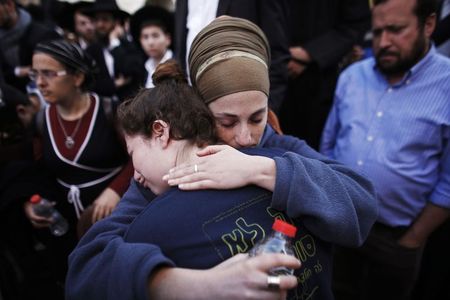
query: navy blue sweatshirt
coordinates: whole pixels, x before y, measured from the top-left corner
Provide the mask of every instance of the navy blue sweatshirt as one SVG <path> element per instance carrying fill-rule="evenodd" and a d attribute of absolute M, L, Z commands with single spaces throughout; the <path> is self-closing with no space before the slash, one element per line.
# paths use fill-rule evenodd
<path fill-rule="evenodd" d="M 342 164 L 324 157 L 307 146 L 305 142 L 293 137 L 278 135 L 268 126 L 259 146 L 266 148 L 276 147 L 291 151 L 275 158 L 277 176 L 271 206 L 277 210 L 286 212 L 288 217 L 301 219 L 305 227 L 314 235 L 324 241 L 345 246 L 358 246 L 364 241 L 377 216 L 377 209 L 374 188 L 368 180 Z M 147 190 L 140 189 L 133 179 L 130 187 L 110 217 L 96 223 L 82 239 L 69 258 L 69 270 L 66 282 L 66 299 L 147 299 L 148 277 L 156 266 L 165 265 L 174 266 L 174 262 L 165 256 L 158 245 L 143 243 L 126 243 L 123 238 L 133 220 L 146 206 L 154 196 Z"/>
<path fill-rule="evenodd" d="M 292 242 L 297 257 L 303 264 L 295 273 L 299 282 L 297 289 L 289 292 L 288 299 L 318 299 L 322 300 L 333 299 L 331 288 L 331 244 L 318 239 L 305 228 L 300 219 L 292 220 L 285 214 L 270 207 L 272 193 L 256 186 L 248 186 L 243 188 L 228 190 L 216 190 L 182 191 L 176 188 L 171 189 L 150 202 L 147 206 L 134 220 L 125 236 L 125 241 L 132 243 L 146 243 L 159 245 L 163 253 L 168 257 L 179 267 L 197 269 L 208 269 L 239 253 L 246 253 L 260 240 L 270 233 L 274 218 L 279 218 L 294 224 L 297 228 L 297 233 Z M 254 155 L 271 156 L 274 152 L 255 148 L 245 152 Z"/>

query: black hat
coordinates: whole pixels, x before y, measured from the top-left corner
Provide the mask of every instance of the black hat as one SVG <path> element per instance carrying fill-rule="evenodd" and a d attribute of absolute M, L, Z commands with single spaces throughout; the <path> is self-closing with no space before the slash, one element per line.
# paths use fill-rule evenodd
<path fill-rule="evenodd" d="M 159 6 L 147 5 L 138 10 L 131 16 L 130 21 L 130 31 L 133 38 L 136 43 L 139 43 L 140 34 L 143 25 L 147 23 L 162 26 L 164 31 L 167 31 L 173 37 L 174 17 L 173 15 L 174 14 Z"/>
<path fill-rule="evenodd" d="M 75 28 L 74 19 L 75 12 L 79 12 L 84 15 L 91 16 L 88 12 L 93 7 L 94 3 L 86 1 L 79 1 L 73 3 L 65 2 L 61 2 L 61 7 L 58 12 L 55 18 L 59 26 L 72 32 L 74 32 Z"/>
<path fill-rule="evenodd" d="M 130 15 L 128 13 L 120 9 L 115 0 L 96 0 L 93 5 L 93 6 L 89 8 L 84 10 L 84 12 L 88 15 L 95 16 L 96 13 L 103 12 L 109 12 L 113 14 L 116 18 L 122 19 L 126 19 Z"/>

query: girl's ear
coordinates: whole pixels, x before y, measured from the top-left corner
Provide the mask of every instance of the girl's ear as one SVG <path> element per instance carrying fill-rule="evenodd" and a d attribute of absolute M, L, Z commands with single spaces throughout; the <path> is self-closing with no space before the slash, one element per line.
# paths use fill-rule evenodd
<path fill-rule="evenodd" d="M 163 148 L 164 148 L 168 145 L 170 138 L 170 128 L 169 124 L 164 121 L 160 120 L 157 120 L 153 122 L 152 127 L 152 134 L 158 141 L 162 143 Z"/>

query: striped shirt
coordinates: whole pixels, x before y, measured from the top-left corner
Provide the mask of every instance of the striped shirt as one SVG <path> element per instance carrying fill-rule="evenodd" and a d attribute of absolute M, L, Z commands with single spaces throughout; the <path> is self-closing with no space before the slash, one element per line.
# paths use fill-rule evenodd
<path fill-rule="evenodd" d="M 390 85 L 375 66 L 375 60 L 370 58 L 351 66 L 340 76 L 333 105 L 322 136 L 321 153 L 349 165 L 371 179 L 377 190 L 379 201 L 379 222 L 392 226 L 409 226 L 429 201 L 438 206 L 450 208 L 450 60 L 440 55 L 433 46 L 425 57 L 420 61 L 395 85 Z"/>

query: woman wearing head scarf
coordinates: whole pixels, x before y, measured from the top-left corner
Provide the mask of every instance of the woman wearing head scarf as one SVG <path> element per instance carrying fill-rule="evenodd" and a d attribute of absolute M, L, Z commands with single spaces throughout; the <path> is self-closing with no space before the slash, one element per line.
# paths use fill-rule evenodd
<path fill-rule="evenodd" d="M 124 132 L 128 151 L 131 155 L 135 171 L 139 175 L 140 185 L 153 191 L 157 196 L 132 223 L 125 237 L 125 241 L 132 243 L 158 244 L 166 256 L 182 268 L 210 268 L 239 253 L 247 252 L 270 232 L 275 219 L 282 219 L 295 225 L 298 233 L 293 235 L 291 242 L 295 247 L 297 258 L 302 260 L 303 270 L 313 270 L 319 260 L 321 270 L 312 274 L 303 280 L 302 284 L 288 294 L 288 299 L 295 299 L 305 295 L 313 295 L 312 299 L 331 299 L 331 244 L 320 240 L 308 231 L 299 219 L 290 219 L 285 213 L 269 208 L 272 194 L 265 189 L 250 185 L 236 189 L 184 191 L 171 187 L 161 178 L 169 169 L 186 161 L 196 160 L 196 152 L 208 145 L 216 142 L 216 127 L 214 118 L 209 110 L 189 86 L 180 69 L 172 60 L 160 65 L 154 75 L 156 88 L 148 90 L 144 90 L 135 97 L 120 105 L 118 111 L 118 120 Z M 284 151 L 255 147 L 241 150 L 252 155 L 257 154 L 272 157 Z M 282 290 L 267 290 L 267 294 L 283 294 Z M 282 278 L 271 274 L 267 281 L 280 280 Z M 295 271 L 294 275 L 300 278 L 302 270 Z M 136 189 L 133 197 L 143 197 Z"/>
<path fill-rule="evenodd" d="M 192 45 L 189 60 L 191 81 L 215 116 L 219 139 L 228 146 L 212 146 L 199 151 L 200 161 L 197 165 L 200 172 L 193 172 L 193 163 L 188 163 L 173 169 L 165 177 L 171 185 L 177 185 L 182 189 L 214 188 L 216 189 L 240 187 L 246 184 L 254 184 L 268 189 L 274 192 L 272 207 L 287 212 L 291 216 L 302 217 L 309 229 L 325 240 L 339 244 L 357 246 L 364 240 L 376 216 L 376 205 L 373 188 L 368 180 L 335 161 L 329 160 L 307 146 L 305 142 L 293 137 L 275 134 L 270 125 L 267 125 L 269 84 L 268 69 L 270 62 L 270 54 L 267 40 L 261 30 L 254 24 L 246 20 L 225 16 L 215 20 L 197 35 Z M 245 155 L 233 149 L 246 147 L 282 148 L 291 152 L 273 159 Z"/>
<path fill-rule="evenodd" d="M 37 125 L 41 147 L 34 151 L 41 153 L 39 160 L 42 164 L 42 174 L 49 174 L 51 189 L 47 190 L 43 196 L 56 203 L 57 208 L 69 222 L 70 231 L 63 237 L 65 250 L 60 253 L 65 262 L 69 252 L 75 246 L 77 225 L 80 236 L 89 225 L 111 214 L 128 185 L 132 172 L 125 150 L 112 122 L 113 110 L 112 103 L 87 91 L 93 79 L 92 75 L 93 63 L 77 45 L 61 40 L 55 40 L 37 45 L 34 52 L 30 78 L 35 81 L 46 102 L 49 104 L 37 118 Z M 46 233 L 51 220 L 35 214 L 30 203 L 25 203 L 25 212 L 34 227 Z"/>
<path fill-rule="evenodd" d="M 269 86 L 268 71 L 270 60 L 267 40 L 259 28 L 252 23 L 238 18 L 224 17 L 215 20 L 202 31 L 193 42 L 189 59 L 191 80 L 215 117 L 218 135 L 222 142 L 237 148 L 249 147 L 280 148 L 289 152 L 273 158 L 245 155 L 228 146 L 210 146 L 198 152 L 199 160 L 194 163 L 187 162 L 172 170 L 164 178 L 169 184 L 188 189 L 205 188 L 227 189 L 253 184 L 273 191 L 271 207 L 286 212 L 289 217 L 301 218 L 305 226 L 314 234 L 323 240 L 344 245 L 359 245 L 365 238 L 376 217 L 377 211 L 373 188 L 369 181 L 342 165 L 327 159 L 308 147 L 304 142 L 292 137 L 277 135 L 270 126 L 266 126 L 268 110 L 267 99 Z M 98 275 L 105 270 L 94 267 L 109 256 L 123 256 L 134 261 L 141 261 L 138 248 L 142 247 L 140 251 L 154 253 L 148 259 L 148 269 L 138 268 L 131 272 L 143 271 L 152 274 L 149 281 L 150 292 L 163 296 L 180 294 L 187 288 L 192 295 L 203 293 L 193 282 L 199 278 L 206 278 L 206 298 L 220 298 L 231 280 L 238 286 L 234 291 L 236 299 L 245 294 L 255 295 L 255 287 L 268 286 L 261 275 L 255 275 L 253 286 L 245 284 L 247 277 L 237 272 L 243 268 L 242 262 L 233 266 L 227 264 L 229 274 L 234 274 L 235 278 L 225 280 L 216 273 L 218 269 L 197 273 L 191 270 L 183 272 L 176 268 L 162 268 L 152 272 L 158 264 L 171 265 L 162 255 L 157 245 L 133 245 L 125 243 L 121 239 L 129 226 L 125 223 L 131 221 L 130 214 L 140 212 L 145 204 L 133 197 L 124 197 L 121 211 L 130 217 L 126 220 L 116 218 L 93 229 L 71 256 L 70 263 L 75 268 L 69 272 L 76 283 L 71 291 L 86 296 L 95 289 L 88 278 L 95 278 L 111 286 L 124 282 L 130 274 L 114 272 L 117 276 L 104 277 Z M 246 266 L 245 274 L 254 274 L 262 271 L 260 263 L 265 264 L 262 260 Z M 134 182 L 129 190 L 139 189 L 139 185 Z M 105 250 L 98 256 L 99 242 Z M 82 271 L 89 276 L 82 278 L 76 275 Z M 135 178 L 139 183 L 142 179 L 138 171 Z M 110 269 L 120 268 L 118 262 Z M 135 255 L 129 256 L 131 247 Z M 102 241 L 96 238 L 102 233 Z M 188 275 L 196 279 L 187 279 Z M 269 263 L 272 258 L 266 258 Z"/>

